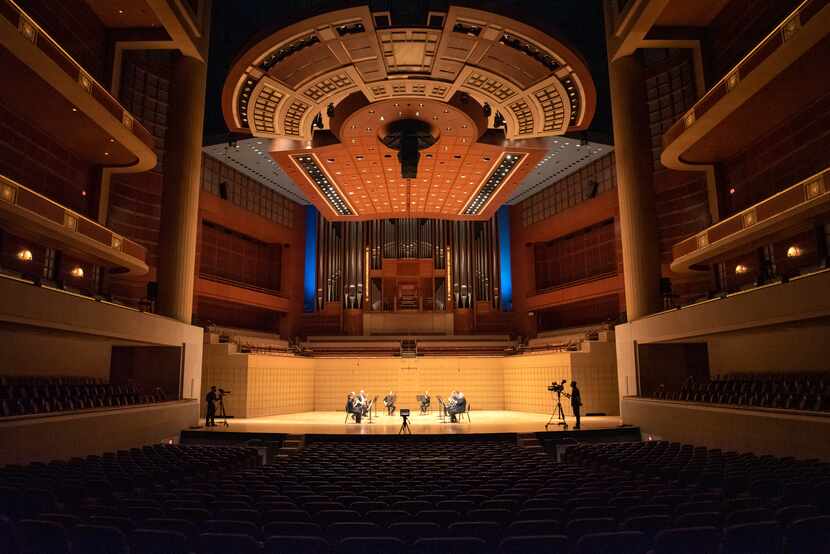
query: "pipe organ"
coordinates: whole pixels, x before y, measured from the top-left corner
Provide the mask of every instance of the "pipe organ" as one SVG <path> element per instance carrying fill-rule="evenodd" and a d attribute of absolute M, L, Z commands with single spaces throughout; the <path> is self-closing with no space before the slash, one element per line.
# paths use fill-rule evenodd
<path fill-rule="evenodd" d="M 500 310 L 499 281 L 499 237 L 497 217 L 482 221 L 456 221 L 408 218 L 355 222 L 329 221 L 320 216 L 317 220 L 317 311 L 334 302 L 348 310 L 383 311 L 443 311 L 480 306 L 484 302 L 491 311 Z"/>

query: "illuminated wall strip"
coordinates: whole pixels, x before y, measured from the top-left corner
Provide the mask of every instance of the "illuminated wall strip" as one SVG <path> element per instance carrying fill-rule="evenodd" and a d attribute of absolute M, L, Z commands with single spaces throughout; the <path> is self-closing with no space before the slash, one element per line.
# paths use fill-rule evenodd
<path fill-rule="evenodd" d="M 301 170 L 308 180 L 312 187 L 329 206 L 335 214 L 342 216 L 358 215 L 357 211 L 352 207 L 329 174 L 321 165 L 315 154 L 301 154 L 290 157 L 293 163 Z"/>
<path fill-rule="evenodd" d="M 447 301 L 447 309 L 449 309 L 451 305 L 452 299 L 452 266 L 451 247 L 447 245 L 446 250 L 446 281 Z"/>
<path fill-rule="evenodd" d="M 369 286 L 370 282 L 369 251 L 369 247 L 365 247 L 364 260 L 364 271 L 365 275 L 364 280 L 364 290 L 365 300 L 368 307 L 368 303 L 370 300 L 370 293 Z"/>
<path fill-rule="evenodd" d="M 459 215 L 478 215 L 484 211 L 492 200 L 497 196 L 500 191 L 516 170 L 522 163 L 527 156 L 523 153 L 504 153 L 496 164 L 494 169 L 482 183 Z"/>
<path fill-rule="evenodd" d="M 497 212 L 498 239 L 499 259 L 500 281 L 501 292 L 500 299 L 501 309 L 504 311 L 512 311 L 512 273 L 510 243 L 510 229 L 509 206 L 504 205 Z"/>
<path fill-rule="evenodd" d="M 318 228 L 317 220 L 318 214 L 317 208 L 309 204 L 306 208 L 304 279 L 304 311 L 309 312 L 313 312 L 315 307 L 316 295 L 317 269 L 317 250 Z"/>

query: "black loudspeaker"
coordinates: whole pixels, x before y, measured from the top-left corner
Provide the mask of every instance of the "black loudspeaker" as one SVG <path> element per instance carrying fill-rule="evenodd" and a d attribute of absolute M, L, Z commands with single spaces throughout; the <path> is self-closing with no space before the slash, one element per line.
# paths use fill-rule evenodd
<path fill-rule="evenodd" d="M 225 181 L 221 181 L 223 182 L 220 182 L 219 187 L 220 197 L 224 200 L 228 200 L 229 196 L 228 189 L 228 185 Z"/>
<path fill-rule="evenodd" d="M 158 298 L 158 283 L 155 281 L 149 281 L 146 286 L 146 295 L 148 300 L 152 301 L 156 301 Z"/>

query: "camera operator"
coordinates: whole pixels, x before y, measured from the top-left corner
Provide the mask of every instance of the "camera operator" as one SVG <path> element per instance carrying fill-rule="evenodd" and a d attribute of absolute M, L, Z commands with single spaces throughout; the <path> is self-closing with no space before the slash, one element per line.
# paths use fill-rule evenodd
<path fill-rule="evenodd" d="M 581 394 L 579 389 L 578 389 L 576 381 L 571 381 L 571 392 L 570 397 L 572 409 L 575 417 L 576 421 L 574 428 L 576 430 L 580 429 L 580 409 L 582 405 L 581 398 Z"/>
<path fill-rule="evenodd" d="M 216 388 L 216 386 L 212 386 L 210 390 L 206 396 L 207 407 L 206 414 L 206 426 L 216 426 L 215 420 L 216 410 L 216 403 L 219 398 Z"/>

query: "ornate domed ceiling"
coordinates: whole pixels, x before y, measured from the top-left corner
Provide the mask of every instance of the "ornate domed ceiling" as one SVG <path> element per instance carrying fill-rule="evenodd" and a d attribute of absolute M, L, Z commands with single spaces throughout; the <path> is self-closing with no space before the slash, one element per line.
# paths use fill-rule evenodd
<path fill-rule="evenodd" d="M 234 63 L 223 90 L 223 113 L 232 132 L 271 140 L 269 154 L 328 219 L 360 220 L 391 217 L 435 217 L 449 219 L 487 219 L 503 203 L 527 174 L 545 157 L 549 144 L 546 138 L 587 128 L 593 116 L 597 96 L 589 72 L 577 54 L 553 38 L 532 27 L 492 13 L 452 6 L 447 13 L 430 12 L 426 27 L 394 27 L 387 13 L 372 13 L 365 6 L 325 14 L 282 29 L 253 45 Z"/>

